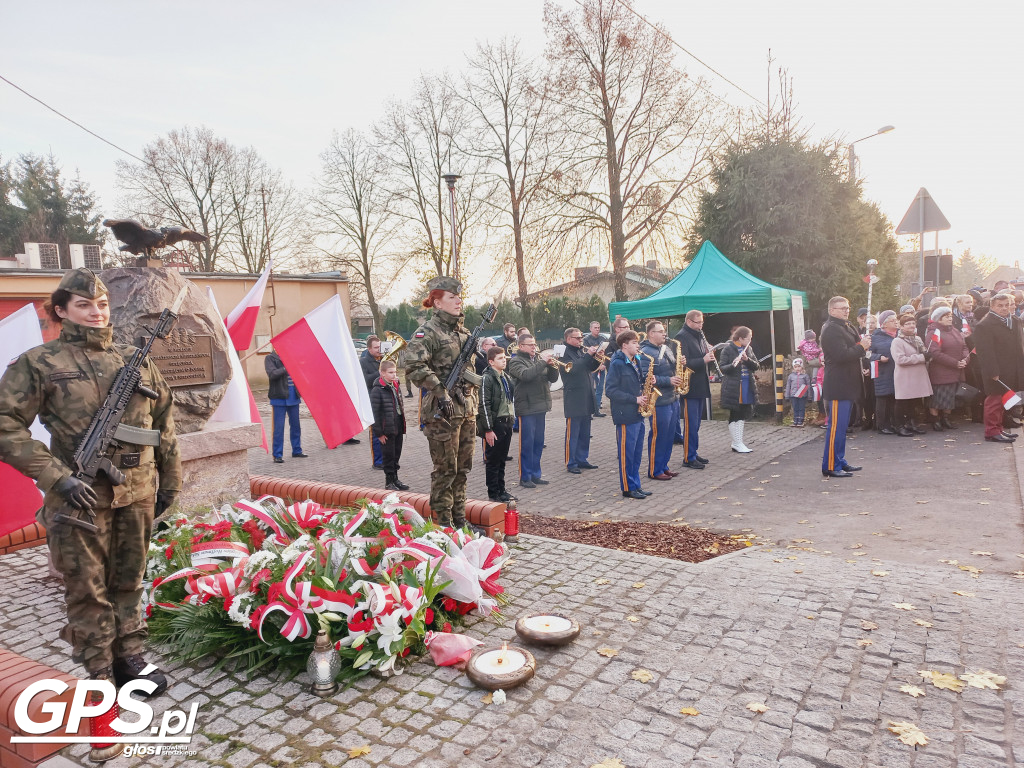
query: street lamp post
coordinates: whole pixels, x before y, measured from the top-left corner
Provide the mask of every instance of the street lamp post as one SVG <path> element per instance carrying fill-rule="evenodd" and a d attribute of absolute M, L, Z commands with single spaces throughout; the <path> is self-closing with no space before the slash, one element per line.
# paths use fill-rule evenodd
<path fill-rule="evenodd" d="M 456 208 L 455 191 L 456 181 L 462 177 L 453 173 L 447 173 L 443 177 L 449 191 L 450 200 L 451 250 L 452 276 L 459 280 L 460 274 L 456 236 L 457 232 L 456 225 Z"/>
<path fill-rule="evenodd" d="M 895 126 L 887 125 L 880 128 L 874 133 L 851 142 L 848 146 L 848 166 L 850 181 L 856 181 L 856 157 L 854 149 L 855 144 L 882 134 L 888 133 L 895 129 Z"/>

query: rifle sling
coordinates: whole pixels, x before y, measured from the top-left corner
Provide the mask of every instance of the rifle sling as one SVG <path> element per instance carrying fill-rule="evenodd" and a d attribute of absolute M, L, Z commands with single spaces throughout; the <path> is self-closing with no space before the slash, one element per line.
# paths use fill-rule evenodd
<path fill-rule="evenodd" d="M 114 437 L 117 441 L 138 445 L 143 445 L 156 447 L 160 445 L 160 432 L 157 430 L 135 427 L 123 424 L 119 424 L 116 428 L 114 433 Z"/>

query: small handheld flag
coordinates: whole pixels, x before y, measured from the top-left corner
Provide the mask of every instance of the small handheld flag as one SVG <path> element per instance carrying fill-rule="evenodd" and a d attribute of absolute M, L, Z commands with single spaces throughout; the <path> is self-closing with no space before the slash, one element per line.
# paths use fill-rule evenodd
<path fill-rule="evenodd" d="M 1022 398 L 1014 391 L 1008 390 L 1002 397 L 1001 399 L 1004 409 L 1008 411 L 1022 402 Z"/>
<path fill-rule="evenodd" d="M 876 360 L 870 362 L 870 375 L 872 379 L 877 379 L 879 375 L 880 369 L 880 362 Z"/>
<path fill-rule="evenodd" d="M 803 398 L 807 395 L 809 388 L 807 384 L 803 384 L 795 391 L 793 396 L 798 399 Z"/>

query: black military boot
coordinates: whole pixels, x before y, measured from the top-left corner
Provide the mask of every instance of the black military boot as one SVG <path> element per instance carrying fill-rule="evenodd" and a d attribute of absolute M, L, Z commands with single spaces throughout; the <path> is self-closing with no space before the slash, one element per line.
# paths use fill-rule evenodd
<path fill-rule="evenodd" d="M 410 489 L 410 486 L 404 483 L 398 478 L 396 473 L 393 477 L 393 482 L 398 491 L 406 491 Z"/>
<path fill-rule="evenodd" d="M 385 479 L 385 490 L 401 490 L 398 486 L 398 480 L 396 474 L 387 473 Z"/>
<path fill-rule="evenodd" d="M 163 693 L 167 687 L 167 679 L 154 665 L 148 673 L 143 672 L 149 665 L 143 658 L 141 654 L 135 654 L 126 657 L 115 659 L 113 667 L 114 680 L 117 686 L 121 687 L 135 680 L 142 679 L 155 683 L 157 687 L 151 694 L 141 694 L 147 698 Z"/>

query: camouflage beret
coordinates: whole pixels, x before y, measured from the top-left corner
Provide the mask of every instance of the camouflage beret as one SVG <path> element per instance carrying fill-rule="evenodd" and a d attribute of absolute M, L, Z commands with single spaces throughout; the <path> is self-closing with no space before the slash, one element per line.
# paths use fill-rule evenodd
<path fill-rule="evenodd" d="M 439 290 L 447 291 L 457 295 L 462 293 L 462 283 L 455 278 L 450 276 L 438 276 L 430 280 L 427 284 L 428 291 Z"/>
<path fill-rule="evenodd" d="M 108 293 L 108 289 L 95 273 L 91 270 L 86 268 L 78 268 L 66 272 L 57 288 L 86 298 L 93 299 Z"/>

